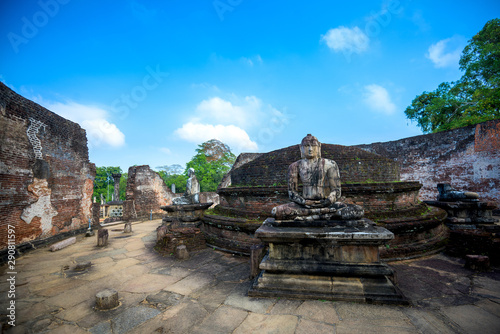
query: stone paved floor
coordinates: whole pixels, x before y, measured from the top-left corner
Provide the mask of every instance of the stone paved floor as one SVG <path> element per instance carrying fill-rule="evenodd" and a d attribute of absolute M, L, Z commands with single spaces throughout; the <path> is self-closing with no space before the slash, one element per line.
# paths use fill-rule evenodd
<path fill-rule="evenodd" d="M 389 306 L 315 300 L 269 299 L 249 298 L 246 294 L 250 285 L 248 258 L 229 255 L 209 248 L 193 255 L 188 261 L 178 261 L 170 256 L 163 257 L 154 252 L 155 229 L 161 222 L 157 220 L 133 225 L 133 235 L 121 233 L 120 226 L 108 227 L 110 234 L 108 247 L 96 248 L 96 237 L 89 238 L 79 237 L 77 243 L 57 252 L 50 252 L 46 247 L 21 256 L 16 262 L 16 326 L 8 329 L 6 333 L 263 333 L 479 333 L 500 333 L 500 270 L 480 274 L 464 269 L 461 260 L 437 254 L 423 259 L 390 264 L 396 269 L 401 290 L 411 301 L 412 306 Z M 95 294 L 106 288 L 118 290 L 121 304 L 118 308 L 108 311 L 94 311 Z M 79 273 L 72 270 L 77 262 L 92 261 L 92 268 Z M 6 277 L 7 268 L 3 265 L 0 291 L 4 294 L 8 287 Z M 2 314 L 7 309 L 6 299 L 3 295 L 0 299 Z"/>

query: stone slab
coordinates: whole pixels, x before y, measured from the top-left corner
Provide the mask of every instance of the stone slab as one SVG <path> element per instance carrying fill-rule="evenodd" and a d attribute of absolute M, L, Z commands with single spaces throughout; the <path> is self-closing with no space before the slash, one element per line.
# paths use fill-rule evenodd
<path fill-rule="evenodd" d="M 133 307 L 126 310 L 122 313 L 112 320 L 112 325 L 113 333 L 118 334 L 122 334 L 127 332 L 144 322 L 154 317 L 160 313 L 160 311 L 149 307 L 137 306 L 138 307 Z"/>
<path fill-rule="evenodd" d="M 248 297 L 247 293 L 250 283 L 246 283 L 240 285 L 235 288 L 227 298 L 224 303 L 224 304 L 228 305 L 256 313 L 260 313 L 263 314 L 267 313 L 274 304 L 276 300 L 265 298 L 258 298 Z"/>
<path fill-rule="evenodd" d="M 459 325 L 461 329 L 468 333 L 478 333 L 479 328 L 481 334 L 495 334 L 499 333 L 500 327 L 500 318 L 488 312 L 481 308 L 474 305 L 463 305 L 459 306 L 447 307 L 443 308 L 442 313 Z"/>
<path fill-rule="evenodd" d="M 297 309 L 303 302 L 302 300 L 298 300 L 290 299 L 280 298 L 273 307 L 270 313 L 273 314 L 295 314 Z"/>
<path fill-rule="evenodd" d="M 305 319 L 301 319 L 294 333 L 295 334 L 312 334 L 310 333 L 319 334 L 330 334 L 335 333 L 335 327 L 334 325 L 318 322 L 313 321 Z"/>
<path fill-rule="evenodd" d="M 296 313 L 303 318 L 315 321 L 332 324 L 338 323 L 340 321 L 337 312 L 334 307 L 332 302 L 328 301 L 308 300 L 303 303 L 297 308 Z"/>
<path fill-rule="evenodd" d="M 50 246 L 50 250 L 53 252 L 64 248 L 68 246 L 76 243 L 76 237 L 73 237 L 66 239 L 56 243 Z"/>
<path fill-rule="evenodd" d="M 297 325 L 298 320 L 298 316 L 286 315 L 267 315 L 251 313 L 243 322 L 233 333 L 234 334 L 261 333 L 286 334 L 294 333 Z"/>
<path fill-rule="evenodd" d="M 449 320 L 444 317 L 438 312 L 428 312 L 425 310 L 420 310 L 409 308 L 404 310 L 406 315 L 407 315 L 411 322 L 417 329 L 420 333 L 425 334 L 432 334 L 436 333 L 445 334 L 453 334 L 457 333 L 460 329 L 449 324 Z"/>
<path fill-rule="evenodd" d="M 274 226 L 268 218 L 256 231 L 254 235 L 264 242 L 270 243 L 275 242 L 297 242 L 309 239 L 326 240 L 339 243 L 355 243 L 358 241 L 365 243 L 382 244 L 395 238 L 394 234 L 385 228 L 378 226 L 371 226 L 367 228 L 326 227 L 282 227 Z"/>
<path fill-rule="evenodd" d="M 194 333 L 198 334 L 204 333 L 208 334 L 217 333 L 232 333 L 244 320 L 247 316 L 249 312 L 239 309 L 235 308 L 225 305 L 224 305 L 219 308 L 213 313 L 205 319 L 202 323 L 191 330 L 190 333 Z"/>
<path fill-rule="evenodd" d="M 164 333 L 189 333 L 189 329 L 198 324 L 201 323 L 208 313 L 201 304 L 194 300 L 186 300 L 181 303 L 176 305 L 164 312 L 162 317 Z"/>
<path fill-rule="evenodd" d="M 102 322 L 89 329 L 89 332 L 93 334 L 113 334 L 111 324 L 109 321 L 104 321 L 106 322 Z"/>

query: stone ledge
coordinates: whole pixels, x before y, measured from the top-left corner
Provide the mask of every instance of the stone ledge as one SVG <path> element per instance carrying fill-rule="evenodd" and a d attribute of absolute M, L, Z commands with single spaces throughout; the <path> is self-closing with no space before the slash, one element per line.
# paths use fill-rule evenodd
<path fill-rule="evenodd" d="M 210 202 L 208 203 L 188 204 L 171 205 L 165 206 L 161 206 L 160 208 L 165 211 L 169 212 L 182 211 L 186 211 L 205 210 L 207 209 L 214 203 Z"/>
<path fill-rule="evenodd" d="M 332 262 L 328 263 L 320 261 L 309 260 L 307 261 L 270 259 L 266 256 L 259 266 L 260 269 L 268 271 L 280 271 L 292 274 L 310 274 L 324 276 L 322 275 L 359 276 L 376 276 L 393 275 L 393 270 L 385 264 L 375 263 L 377 264 L 353 264 L 337 262 Z"/>
<path fill-rule="evenodd" d="M 271 242 L 275 241 L 286 242 L 294 242 L 306 239 L 325 240 L 329 242 L 346 243 L 353 244 L 359 241 L 363 243 L 378 244 L 382 244 L 390 240 L 394 239 L 394 234 L 383 227 L 373 226 L 366 228 L 345 227 L 341 226 L 337 227 L 281 227 L 273 226 L 272 219 L 268 218 L 259 229 L 255 232 L 255 236 L 265 242 Z"/>

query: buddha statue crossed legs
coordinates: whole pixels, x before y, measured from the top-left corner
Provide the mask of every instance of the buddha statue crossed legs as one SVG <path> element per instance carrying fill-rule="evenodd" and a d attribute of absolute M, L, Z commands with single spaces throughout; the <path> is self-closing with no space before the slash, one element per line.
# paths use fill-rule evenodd
<path fill-rule="evenodd" d="M 272 216 L 279 220 L 304 220 L 308 221 L 319 220 L 357 220 L 363 217 L 364 211 L 360 206 L 354 205 L 349 205 L 339 202 L 341 195 L 341 187 L 339 169 L 335 161 L 328 159 L 321 158 L 321 145 L 317 138 L 309 134 L 302 141 L 300 147 L 302 159 L 291 164 L 288 170 L 288 194 L 292 202 L 275 207 L 272 211 Z M 302 194 L 299 193 L 299 184 L 302 183 Z"/>

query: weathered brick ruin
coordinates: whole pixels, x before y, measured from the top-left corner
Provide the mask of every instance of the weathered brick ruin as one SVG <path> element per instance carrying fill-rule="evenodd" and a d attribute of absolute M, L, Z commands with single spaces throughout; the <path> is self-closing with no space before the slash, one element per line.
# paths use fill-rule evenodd
<path fill-rule="evenodd" d="M 166 185 L 158 173 L 154 171 L 146 164 L 141 166 L 133 166 L 128 169 L 128 177 L 126 191 L 126 199 L 123 205 L 123 219 L 127 221 L 137 219 L 149 219 L 152 209 L 153 219 L 162 218 L 164 213 L 160 206 L 170 205 L 172 200 L 176 195 Z"/>
<path fill-rule="evenodd" d="M 89 162 L 86 133 L 79 125 L 61 117 L 41 106 L 17 94 L 0 82 L 0 250 L 5 250 L 7 246 L 7 225 L 15 226 L 15 242 L 19 249 L 30 248 L 37 244 L 63 237 L 70 234 L 85 230 L 91 217 L 93 182 L 95 175 L 95 165 Z"/>
<path fill-rule="evenodd" d="M 183 195 L 180 193 L 174 193 L 166 185 L 158 173 L 153 170 L 146 164 L 141 166 L 133 166 L 129 168 L 126 192 L 126 199 L 123 204 L 123 219 L 127 221 L 139 219 L 150 219 L 151 209 L 153 214 L 153 219 L 161 219 L 165 213 L 160 207 L 172 204 L 172 199 Z M 200 195 L 200 201 L 205 203 L 208 202 L 219 203 L 219 199 L 217 194 L 213 192 L 202 192 Z"/>
<path fill-rule="evenodd" d="M 401 179 L 408 181 L 417 181 L 423 184 L 420 194 L 420 200 L 435 200 L 438 193 L 436 187 L 437 183 L 450 183 L 455 189 L 471 191 L 478 193 L 482 201 L 491 201 L 500 207 L 500 120 L 493 120 L 479 124 L 442 132 L 412 137 L 394 141 L 356 146 L 366 150 L 398 161 L 401 167 Z"/>

